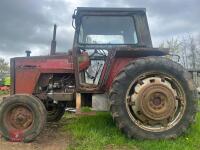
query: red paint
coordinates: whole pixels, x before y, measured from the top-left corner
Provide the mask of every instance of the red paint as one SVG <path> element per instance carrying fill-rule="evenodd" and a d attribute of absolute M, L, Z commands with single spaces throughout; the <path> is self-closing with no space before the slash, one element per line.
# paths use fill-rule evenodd
<path fill-rule="evenodd" d="M 23 136 L 23 132 L 21 131 L 10 131 L 9 134 L 9 138 L 11 142 L 22 142 L 24 137 Z"/>
<path fill-rule="evenodd" d="M 33 68 L 31 69 L 37 68 L 41 70 L 59 70 L 66 70 L 66 69 L 72 72 L 73 70 L 73 65 L 71 56 L 58 56 L 54 58 L 48 57 L 39 57 L 21 58 L 16 58 L 16 62 L 15 63 L 16 69 L 25 69 L 25 68 L 29 69 Z"/>
<path fill-rule="evenodd" d="M 32 94 L 35 87 L 39 78 L 41 71 L 40 73 L 39 69 L 22 69 L 24 70 L 20 69 L 22 70 L 16 70 L 15 87 L 15 93 L 18 94 L 23 93 Z"/>
<path fill-rule="evenodd" d="M 59 56 L 47 56 L 43 57 L 43 56 L 36 57 L 32 57 L 16 58 L 15 61 L 15 94 L 25 93 L 28 94 L 33 94 L 38 80 L 41 74 L 44 73 L 70 73 L 75 74 L 73 66 L 72 57 L 71 55 L 61 55 Z M 122 69 L 131 61 L 136 58 L 115 58 L 111 61 L 111 65 L 110 68 L 111 68 L 108 79 L 109 80 L 105 81 L 105 87 L 107 87 L 103 90 L 109 90 L 110 87 L 113 81 L 113 80 Z M 84 70 L 88 68 L 90 64 L 89 58 L 87 54 L 82 54 L 82 59 L 80 62 L 79 67 L 80 65 L 80 70 Z M 101 79 L 103 79 L 106 72 L 106 66 L 104 66 L 102 74 Z"/>
<path fill-rule="evenodd" d="M 72 56 L 64 55 L 66 56 L 57 56 L 51 57 L 53 56 L 39 57 L 32 57 L 16 58 L 15 61 L 15 94 L 23 94 L 21 93 L 31 94 L 33 93 L 36 85 L 39 78 L 42 73 L 74 73 L 74 70 L 72 60 Z M 85 59 L 84 61 L 80 62 L 80 70 L 83 70 L 87 68 L 90 64 L 90 63 L 89 59 Z"/>
<path fill-rule="evenodd" d="M 0 91 L 9 91 L 10 87 L 9 89 L 9 86 L 0 86 Z"/>
<path fill-rule="evenodd" d="M 134 60 L 136 58 L 115 58 L 112 63 L 111 68 L 108 79 L 105 85 L 107 90 L 110 88 L 114 79 L 123 68 L 130 63 L 130 61 Z"/>

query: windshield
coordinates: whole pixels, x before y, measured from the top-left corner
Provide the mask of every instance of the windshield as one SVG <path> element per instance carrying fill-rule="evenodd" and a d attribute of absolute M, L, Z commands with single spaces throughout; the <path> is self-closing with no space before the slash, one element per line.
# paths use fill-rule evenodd
<path fill-rule="evenodd" d="M 79 43 L 84 44 L 137 44 L 138 42 L 133 17 L 129 16 L 84 16 L 82 19 L 82 23 L 80 28 L 79 37 Z"/>

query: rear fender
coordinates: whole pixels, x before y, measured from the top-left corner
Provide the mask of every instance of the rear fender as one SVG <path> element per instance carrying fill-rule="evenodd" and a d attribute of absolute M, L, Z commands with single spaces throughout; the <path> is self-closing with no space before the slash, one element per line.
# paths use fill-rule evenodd
<path fill-rule="evenodd" d="M 114 79 L 122 69 L 126 66 L 132 61 L 142 58 L 152 56 L 156 56 L 160 57 L 161 56 L 165 56 L 169 54 L 169 49 L 165 49 L 149 48 L 136 48 L 130 49 L 132 48 L 126 48 L 128 49 L 124 49 L 116 50 L 115 57 L 113 59 L 110 69 L 109 73 L 108 78 L 105 85 L 106 89 L 109 90 Z M 106 71 L 104 69 L 104 71 L 106 75 Z"/>

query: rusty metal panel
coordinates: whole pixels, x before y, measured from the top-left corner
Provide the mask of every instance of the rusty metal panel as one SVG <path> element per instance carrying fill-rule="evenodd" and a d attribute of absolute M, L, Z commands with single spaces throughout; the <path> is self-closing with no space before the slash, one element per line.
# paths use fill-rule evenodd
<path fill-rule="evenodd" d="M 15 93 L 18 94 L 26 93 L 27 94 L 32 94 L 37 83 L 37 81 L 40 75 L 40 73 L 38 69 L 16 69 L 15 82 Z"/>
<path fill-rule="evenodd" d="M 123 68 L 131 62 L 131 61 L 135 59 L 136 58 L 125 58 L 127 59 L 121 58 L 115 58 L 113 61 L 112 66 L 111 64 L 111 69 L 110 69 L 108 78 L 105 84 L 106 89 L 109 90 L 110 87 L 114 79 Z"/>
<path fill-rule="evenodd" d="M 10 92 L 11 95 L 15 94 L 15 59 L 11 59 L 10 62 L 10 71 L 11 79 Z"/>
<path fill-rule="evenodd" d="M 138 15 L 134 15 L 136 29 L 137 31 L 137 36 L 140 44 L 150 48 L 154 47 L 152 45 L 152 43 L 151 37 L 150 33 L 147 20 L 146 14 L 136 14 Z"/>
<path fill-rule="evenodd" d="M 70 101 L 74 100 L 74 93 L 73 92 L 71 93 L 47 93 L 47 96 L 54 100 L 59 101 Z"/>
<path fill-rule="evenodd" d="M 70 72 L 73 72 L 73 64 L 70 57 L 66 56 L 67 57 L 36 57 L 20 58 L 16 58 L 16 64 L 15 64 L 17 68 L 36 68 L 42 70 L 48 70 L 52 71 L 56 69 L 57 70 L 66 70 Z"/>
<path fill-rule="evenodd" d="M 159 48 L 137 48 L 127 47 L 123 47 L 121 48 L 116 48 L 116 53 L 115 57 L 140 57 L 155 56 L 164 56 L 169 54 L 169 49 L 167 48 L 161 48 L 163 49 Z"/>
<path fill-rule="evenodd" d="M 21 93 L 25 93 L 32 94 L 34 91 L 35 87 L 37 84 L 39 78 L 42 73 L 73 73 L 73 65 L 71 56 L 53 56 L 55 57 L 47 56 L 43 57 L 39 56 L 41 57 L 28 57 L 16 58 L 11 61 L 11 80 L 16 82 L 12 82 L 12 94 L 17 93 L 15 94 Z"/>

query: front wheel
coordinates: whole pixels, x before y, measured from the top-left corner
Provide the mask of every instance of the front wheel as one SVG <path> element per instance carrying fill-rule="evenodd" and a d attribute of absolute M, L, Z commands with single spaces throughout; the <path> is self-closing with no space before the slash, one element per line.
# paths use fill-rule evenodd
<path fill-rule="evenodd" d="M 3 137 L 8 140 L 10 141 L 19 142 L 29 142 L 34 140 L 39 134 L 43 128 L 46 122 L 46 110 L 43 104 L 44 103 L 41 103 L 39 99 L 31 95 L 13 95 L 9 97 L 3 100 L 3 101 L 0 105 L 0 131 Z"/>
<path fill-rule="evenodd" d="M 196 92 L 192 79 L 190 75 L 183 67 L 176 63 L 168 59 L 159 57 L 146 57 L 148 58 L 139 59 L 129 64 L 116 78 L 113 82 L 110 92 L 111 108 L 111 112 L 114 119 L 119 128 L 129 137 L 134 137 L 140 139 L 158 139 L 175 138 L 184 132 L 185 132 L 194 119 L 195 117 L 197 105 Z"/>

